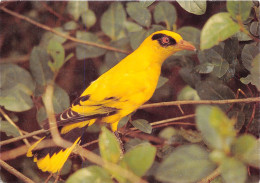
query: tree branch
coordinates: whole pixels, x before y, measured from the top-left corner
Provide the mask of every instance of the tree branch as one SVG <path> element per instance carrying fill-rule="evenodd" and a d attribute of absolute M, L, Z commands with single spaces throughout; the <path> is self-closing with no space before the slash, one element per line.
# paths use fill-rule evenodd
<path fill-rule="evenodd" d="M 20 140 L 34 136 L 40 134 L 47 132 L 49 131 L 47 130 L 42 129 L 40 130 L 29 133 L 28 134 L 16 137 L 3 141 L 0 142 L 0 146 L 15 142 Z"/>
<path fill-rule="evenodd" d="M 1 10 L 9 14 L 18 18 L 26 21 L 34 25 L 43 29 L 51 32 L 57 35 L 72 41 L 83 44 L 96 47 L 101 48 L 108 50 L 122 53 L 129 54 L 129 51 L 123 50 L 113 47 L 102 44 L 94 43 L 95 42 L 84 41 L 68 35 L 55 30 L 52 28 L 43 24 L 37 22 L 27 17 L 10 10 L 4 7 L 0 7 Z"/>
<path fill-rule="evenodd" d="M 23 181 L 23 182 L 28 183 L 36 183 L 30 179 L 29 178 L 25 176 L 21 173 L 8 164 L 2 160 L 0 158 L 0 166 L 1 166 L 9 172 L 17 177 Z"/>
<path fill-rule="evenodd" d="M 203 100 L 195 101 L 191 100 L 183 101 L 179 101 L 163 102 L 159 103 L 149 104 L 142 105 L 142 106 L 138 108 L 141 109 L 156 107 L 171 106 L 185 105 L 190 104 L 223 104 L 240 103 L 247 103 L 260 102 L 260 97 L 255 97 L 251 98 L 235 99 L 217 100 Z"/>

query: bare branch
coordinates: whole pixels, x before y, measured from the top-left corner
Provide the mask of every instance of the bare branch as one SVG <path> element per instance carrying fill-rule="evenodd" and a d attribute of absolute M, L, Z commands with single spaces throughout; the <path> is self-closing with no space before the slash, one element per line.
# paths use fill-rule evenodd
<path fill-rule="evenodd" d="M 260 102 L 260 97 L 254 97 L 252 98 L 235 99 L 217 100 L 203 100 L 195 101 L 191 100 L 183 101 L 179 101 L 163 102 L 159 103 L 149 104 L 142 105 L 139 109 L 149 108 L 156 107 L 171 106 L 175 106 L 191 104 L 223 104 L 240 103 L 249 103 Z"/>
<path fill-rule="evenodd" d="M 36 183 L 30 179 L 29 178 L 25 176 L 21 173 L 8 164 L 2 160 L 0 158 L 0 166 L 1 166 L 9 172 L 17 177 L 23 181 L 23 182 L 28 183 Z"/>

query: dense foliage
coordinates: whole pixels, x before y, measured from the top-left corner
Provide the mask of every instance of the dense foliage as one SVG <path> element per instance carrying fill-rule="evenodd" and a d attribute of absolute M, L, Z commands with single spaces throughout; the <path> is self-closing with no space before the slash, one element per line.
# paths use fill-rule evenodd
<path fill-rule="evenodd" d="M 205 180 L 216 183 L 224 182 L 231 183 L 258 182 L 260 164 L 259 149 L 259 126 L 260 120 L 259 99 L 260 83 L 259 20 L 259 2 L 247 1 L 210 2 L 202 1 L 180 1 L 174 2 L 156 2 L 152 1 L 128 2 L 89 2 L 85 1 L 53 2 L 5 2 L 0 4 L 1 22 L 1 33 L 0 46 L 1 51 L 0 70 L 1 141 L 23 135 L 41 128 L 41 123 L 47 116 L 43 101 L 46 96 L 45 89 L 47 85 L 56 82 L 52 100 L 55 113 L 59 113 L 69 107 L 71 100 L 80 95 L 90 82 L 122 60 L 126 55 L 136 49 L 145 38 L 155 31 L 165 29 L 177 32 L 197 47 L 197 53 L 182 51 L 172 56 L 165 61 L 156 91 L 149 103 L 178 100 L 203 101 L 225 100 L 221 105 L 196 105 L 192 104 L 172 106 L 145 107 L 121 120 L 119 126 L 126 152 L 122 156 L 119 143 L 114 135 L 103 126 L 95 124 L 88 129 L 89 135 L 86 142 L 92 142 L 98 139 L 98 144 L 85 147 L 102 156 L 103 160 L 119 165 L 148 182 L 176 182 L 181 183 L 198 182 Z M 64 166 L 59 182 L 77 183 L 86 182 L 130 182 L 126 177 L 105 165 L 100 166 L 74 155 Z M 1 149 L 1 158 L 35 182 L 45 182 L 49 173 L 41 173 L 31 159 L 25 157 L 26 149 L 16 150 L 24 144 L 20 141 L 3 145 Z M 1 179 L 5 182 L 21 182 L 1 168 Z M 228 99 L 236 99 L 239 101 L 231 104 Z M 245 100 L 255 97 L 256 101 Z M 238 102 L 243 98 L 245 102 Z M 12 14 L 9 9 L 17 14 Z"/>

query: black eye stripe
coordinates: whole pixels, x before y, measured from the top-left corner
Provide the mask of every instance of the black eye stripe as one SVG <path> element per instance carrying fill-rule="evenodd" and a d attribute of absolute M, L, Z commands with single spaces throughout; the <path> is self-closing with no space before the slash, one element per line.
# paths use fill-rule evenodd
<path fill-rule="evenodd" d="M 152 36 L 152 40 L 157 40 L 161 46 L 166 47 L 171 45 L 175 45 L 176 44 L 176 40 L 169 36 L 161 33 L 157 33 L 159 34 L 155 34 Z M 164 43 L 163 38 L 167 37 L 169 40 L 169 42 L 165 42 Z"/>

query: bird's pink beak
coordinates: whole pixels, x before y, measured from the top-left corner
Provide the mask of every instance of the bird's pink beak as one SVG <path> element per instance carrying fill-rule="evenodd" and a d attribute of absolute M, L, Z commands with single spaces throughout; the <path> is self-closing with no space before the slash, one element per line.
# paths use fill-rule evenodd
<path fill-rule="evenodd" d="M 177 44 L 177 47 L 182 50 L 187 50 L 196 51 L 195 45 L 194 47 L 191 43 L 190 43 L 184 40 L 180 40 Z"/>

